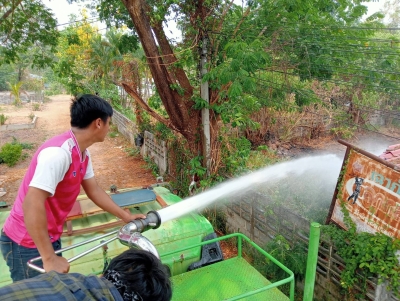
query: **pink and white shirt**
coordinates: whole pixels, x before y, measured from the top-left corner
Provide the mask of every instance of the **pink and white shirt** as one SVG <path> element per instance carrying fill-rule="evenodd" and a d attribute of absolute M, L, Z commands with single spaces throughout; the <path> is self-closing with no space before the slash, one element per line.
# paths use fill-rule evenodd
<path fill-rule="evenodd" d="M 94 176 L 90 155 L 87 149 L 83 155 L 80 149 L 73 132 L 70 130 L 62 134 L 52 138 L 44 143 L 35 153 L 28 169 L 19 188 L 17 196 L 9 216 L 5 222 L 3 229 L 7 236 L 15 242 L 25 247 L 32 248 L 36 247 L 26 228 L 24 221 L 24 214 L 22 206 L 25 197 L 29 186 L 41 189 L 48 192 L 52 195 L 46 199 L 45 204 L 47 219 L 49 237 L 52 243 L 59 239 L 62 233 L 65 220 L 72 208 L 76 199 L 80 192 L 80 186 L 83 180 L 91 178 Z"/>

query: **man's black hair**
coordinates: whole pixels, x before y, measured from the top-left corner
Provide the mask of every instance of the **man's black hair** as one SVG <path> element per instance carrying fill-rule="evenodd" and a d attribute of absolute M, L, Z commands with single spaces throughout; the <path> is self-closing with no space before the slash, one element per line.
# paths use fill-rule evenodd
<path fill-rule="evenodd" d="M 123 283 L 123 287 L 117 288 L 122 296 L 126 293 L 131 294 L 132 291 L 138 293 L 143 301 L 169 301 L 172 297 L 172 286 L 169 278 L 170 274 L 168 270 L 157 257 L 148 251 L 136 249 L 129 249 L 111 260 L 104 275 L 108 280 L 107 274 L 114 271 L 118 273 L 119 284 Z M 125 292 L 127 288 L 129 292 Z"/>
<path fill-rule="evenodd" d="M 113 110 L 110 104 L 103 99 L 98 96 L 89 94 L 83 94 L 85 95 L 78 96 L 73 100 L 70 108 L 71 124 L 72 127 L 77 127 L 82 129 L 87 127 L 91 123 L 98 118 L 102 118 L 103 122 L 107 122 L 107 119 L 113 115 Z"/>

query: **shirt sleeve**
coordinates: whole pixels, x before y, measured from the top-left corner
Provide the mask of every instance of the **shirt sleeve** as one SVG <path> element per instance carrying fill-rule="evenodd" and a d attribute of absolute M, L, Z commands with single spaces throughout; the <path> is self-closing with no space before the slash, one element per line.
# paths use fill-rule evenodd
<path fill-rule="evenodd" d="M 42 150 L 39 154 L 37 158 L 37 164 L 34 175 L 29 185 L 29 186 L 41 189 L 48 192 L 53 196 L 57 187 L 58 183 L 62 181 L 72 162 L 70 156 L 67 151 L 59 147 L 49 147 Z"/>
<path fill-rule="evenodd" d="M 91 159 L 90 153 L 88 149 L 87 148 L 86 153 L 87 151 L 88 161 L 89 159 L 86 171 L 84 178 L 84 180 L 90 179 L 90 178 L 94 177 L 94 172 Z"/>

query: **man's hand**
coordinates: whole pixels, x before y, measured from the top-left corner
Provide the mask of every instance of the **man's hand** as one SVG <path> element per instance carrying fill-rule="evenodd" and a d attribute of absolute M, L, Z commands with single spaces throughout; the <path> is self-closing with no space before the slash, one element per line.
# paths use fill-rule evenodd
<path fill-rule="evenodd" d="M 142 214 L 133 214 L 129 213 L 125 216 L 124 216 L 123 220 L 125 223 L 129 223 L 130 222 L 133 220 L 138 219 L 145 219 L 146 217 L 146 215 Z"/>
<path fill-rule="evenodd" d="M 53 270 L 59 273 L 68 273 L 70 268 L 70 265 L 67 260 L 63 257 L 57 256 L 55 253 L 54 255 L 47 259 L 46 260 L 42 258 L 43 263 L 43 267 L 46 272 L 52 271 Z"/>
<path fill-rule="evenodd" d="M 47 219 L 45 205 L 46 200 L 50 193 L 34 187 L 29 187 L 23 203 L 24 219 L 27 230 L 35 244 L 42 258 L 43 266 L 46 272 L 54 270 L 60 273 L 67 273 L 69 270 L 69 264 L 66 259 L 56 255 L 49 237 L 47 226 Z"/>

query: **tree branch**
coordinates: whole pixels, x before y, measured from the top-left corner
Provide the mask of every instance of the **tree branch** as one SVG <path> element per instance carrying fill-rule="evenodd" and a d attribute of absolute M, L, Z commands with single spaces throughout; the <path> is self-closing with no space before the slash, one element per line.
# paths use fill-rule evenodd
<path fill-rule="evenodd" d="M 4 22 L 9 15 L 13 13 L 17 6 L 19 6 L 21 4 L 22 0 L 17 0 L 14 4 L 14 1 L 10 9 L 3 14 L 3 16 L 1 16 L 0 21 L 0 25 Z"/>
<path fill-rule="evenodd" d="M 128 94 L 135 99 L 136 102 L 147 112 L 154 118 L 165 125 L 169 128 L 174 130 L 180 133 L 179 129 L 174 126 L 170 120 L 165 118 L 161 116 L 146 104 L 143 100 L 130 85 L 125 82 L 121 82 L 121 85 Z"/>

